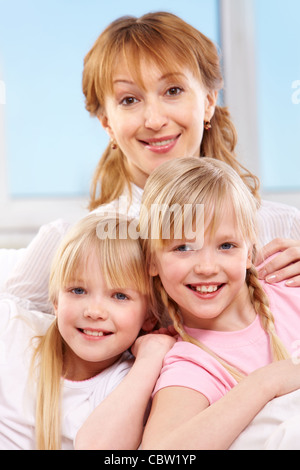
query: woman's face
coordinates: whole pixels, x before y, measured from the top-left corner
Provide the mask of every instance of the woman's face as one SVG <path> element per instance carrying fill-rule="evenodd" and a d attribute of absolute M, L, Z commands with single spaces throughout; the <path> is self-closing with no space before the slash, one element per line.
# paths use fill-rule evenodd
<path fill-rule="evenodd" d="M 141 64 L 141 75 L 144 87 L 137 83 L 130 71 L 125 60 L 120 58 L 114 71 L 113 80 L 113 93 L 106 97 L 104 110 L 100 117 L 100 121 L 111 137 L 115 141 L 126 157 L 133 181 L 140 187 L 144 187 L 146 181 L 151 172 L 165 161 L 182 157 L 198 157 L 200 153 L 200 146 L 203 135 L 203 121 L 210 121 L 214 112 L 217 96 L 217 92 L 209 93 L 190 70 L 184 67 L 178 72 L 163 73 L 155 64 L 151 65 L 144 60 Z"/>

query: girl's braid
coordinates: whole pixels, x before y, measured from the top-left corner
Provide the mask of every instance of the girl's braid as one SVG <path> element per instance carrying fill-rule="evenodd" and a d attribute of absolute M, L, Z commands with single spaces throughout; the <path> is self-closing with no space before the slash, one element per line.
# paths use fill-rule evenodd
<path fill-rule="evenodd" d="M 253 265 L 247 272 L 247 278 L 246 278 L 249 290 L 251 300 L 257 314 L 259 315 L 262 327 L 269 336 L 273 358 L 274 360 L 279 361 L 277 360 L 287 359 L 289 355 L 285 347 L 277 335 L 275 327 L 275 323 L 273 315 L 270 309 L 268 297 L 264 291 L 260 282 L 258 278 L 257 271 Z"/>

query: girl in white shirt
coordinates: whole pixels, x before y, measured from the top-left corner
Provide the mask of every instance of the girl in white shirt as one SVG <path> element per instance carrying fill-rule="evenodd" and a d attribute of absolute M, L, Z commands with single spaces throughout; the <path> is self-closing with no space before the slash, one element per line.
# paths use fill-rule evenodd
<path fill-rule="evenodd" d="M 137 449 L 141 439 L 146 409 L 165 354 L 174 342 L 173 338 L 162 335 L 143 335 L 136 340 L 142 330 L 146 332 L 151 331 L 157 320 L 151 299 L 151 289 L 139 241 L 119 236 L 119 228 L 127 229 L 129 222 L 115 219 L 105 219 L 91 215 L 78 223 L 64 238 L 53 261 L 50 279 L 50 298 L 54 308 L 55 316 L 26 309 L 16 297 L 2 295 L 0 301 L 1 316 L 0 361 L 0 449 L 65 449 L 80 448 L 115 449 Z M 112 223 L 117 231 L 115 237 L 100 237 L 99 227 Z M 128 352 L 131 345 L 136 359 Z M 101 431 L 95 435 L 94 428 Z"/>

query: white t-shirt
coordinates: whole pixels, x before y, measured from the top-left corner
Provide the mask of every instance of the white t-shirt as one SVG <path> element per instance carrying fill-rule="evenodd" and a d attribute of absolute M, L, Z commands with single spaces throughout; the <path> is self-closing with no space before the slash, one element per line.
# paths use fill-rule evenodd
<path fill-rule="evenodd" d="M 35 450 L 35 399 L 34 384 L 29 377 L 29 370 L 32 354 L 32 339 L 37 335 L 43 335 L 54 320 L 53 315 L 49 315 L 35 311 L 28 311 L 18 304 L 15 300 L 1 296 L 0 303 L 0 450 Z M 132 365 L 132 359 L 129 353 L 124 353 L 122 357 L 114 364 L 96 376 L 88 380 L 77 382 L 63 379 L 62 412 L 62 449 L 67 450 L 73 449 L 73 443 L 78 430 L 97 405 L 103 401 L 122 380 L 129 371 Z"/>

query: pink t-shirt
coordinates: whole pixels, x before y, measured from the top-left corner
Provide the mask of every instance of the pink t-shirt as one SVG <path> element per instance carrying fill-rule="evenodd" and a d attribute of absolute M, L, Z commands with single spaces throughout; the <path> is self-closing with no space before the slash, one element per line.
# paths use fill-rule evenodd
<path fill-rule="evenodd" d="M 166 356 L 161 373 L 155 388 L 154 393 L 163 388 L 170 386 L 181 386 L 193 389 L 205 395 L 211 404 L 219 399 L 229 391 L 237 383 L 234 379 L 218 361 L 200 348 L 179 338 L 173 347 Z M 228 332 L 214 331 L 186 328 L 189 334 L 203 343 L 226 361 L 248 374 L 255 370 L 272 362 L 269 338 L 261 326 L 258 315 L 253 323 L 243 330 Z M 270 285 L 262 281 L 263 287 L 268 296 L 272 313 L 275 319 L 275 325 L 277 333 L 291 355 L 299 349 L 300 333 L 300 288 L 286 287 L 283 282 L 278 284 Z"/>

